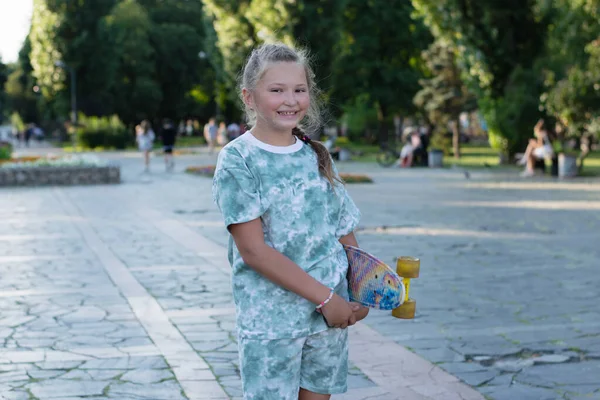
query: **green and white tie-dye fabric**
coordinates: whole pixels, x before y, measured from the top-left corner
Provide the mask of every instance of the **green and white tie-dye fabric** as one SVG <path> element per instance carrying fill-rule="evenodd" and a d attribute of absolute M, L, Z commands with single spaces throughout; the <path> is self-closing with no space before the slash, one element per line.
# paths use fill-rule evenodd
<path fill-rule="evenodd" d="M 337 288 L 346 278 L 348 262 L 339 238 L 352 232 L 358 224 L 360 217 L 359 211 L 342 184 L 336 183 L 335 188 L 319 173 L 316 155 L 310 146 L 299 140 L 291 146 L 277 147 L 261 142 L 248 132 L 228 144 L 220 152 L 213 180 L 213 197 L 223 216 L 226 226 L 261 219 L 265 243 L 288 257 L 312 276 L 328 287 Z M 229 260 L 233 270 L 232 281 L 234 300 L 236 304 L 238 333 L 242 337 L 257 339 L 276 339 L 302 337 L 326 330 L 326 325 L 321 315 L 315 312 L 314 304 L 266 279 L 244 263 L 231 236 L 229 242 Z"/>

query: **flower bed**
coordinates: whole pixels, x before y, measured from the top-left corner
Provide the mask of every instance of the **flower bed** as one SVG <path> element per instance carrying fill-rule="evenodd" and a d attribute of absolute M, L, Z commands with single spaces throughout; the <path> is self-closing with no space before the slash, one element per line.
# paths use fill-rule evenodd
<path fill-rule="evenodd" d="M 0 186 L 32 186 L 55 185 L 75 185 L 120 183 L 120 168 L 115 165 L 110 165 L 94 157 L 84 156 L 69 156 L 67 157 L 46 158 L 42 157 L 37 158 L 10 160 L 0 164 Z"/>
<path fill-rule="evenodd" d="M 212 178 L 213 177 L 216 166 L 212 165 L 208 165 L 210 166 L 190 166 L 185 169 L 185 172 L 188 173 Z"/>
<path fill-rule="evenodd" d="M 209 165 L 205 166 L 190 166 L 186 168 L 185 172 L 196 175 L 212 178 L 216 167 L 213 165 Z M 372 183 L 373 181 L 371 178 L 365 175 L 349 174 L 341 173 L 340 177 L 344 182 L 348 184 L 359 183 Z"/>
<path fill-rule="evenodd" d="M 369 177 L 365 175 L 354 174 L 340 173 L 340 177 L 344 182 L 348 184 L 357 183 L 373 183 L 373 180 Z"/>

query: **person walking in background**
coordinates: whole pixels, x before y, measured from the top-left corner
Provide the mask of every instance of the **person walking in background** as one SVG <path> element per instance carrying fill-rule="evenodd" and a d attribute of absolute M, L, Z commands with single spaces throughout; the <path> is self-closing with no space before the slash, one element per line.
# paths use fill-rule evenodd
<path fill-rule="evenodd" d="M 143 152 L 144 158 L 145 172 L 149 172 L 150 168 L 150 153 L 152 149 L 155 138 L 155 134 L 148 120 L 143 120 L 140 125 L 136 126 L 136 141 L 137 141 L 139 150 Z"/>
<path fill-rule="evenodd" d="M 209 149 L 209 154 L 213 154 L 217 138 L 218 128 L 216 124 L 216 119 L 213 117 L 209 119 L 209 121 L 204 127 L 204 136 L 207 142 Z"/>
<path fill-rule="evenodd" d="M 320 114 L 314 76 L 304 55 L 282 44 L 266 44 L 253 51 L 243 71 L 241 93 L 252 129 L 223 148 L 219 155 L 213 181 L 213 196 L 231 236 L 229 251 L 232 268 L 232 284 L 236 308 L 240 367 L 244 399 L 328 400 L 331 394 L 345 392 L 347 388 L 348 362 L 348 327 L 367 315 L 368 309 L 348 300 L 348 259 L 342 244 L 358 246 L 353 232 L 359 223 L 360 212 L 348 194 L 325 147 L 309 138 L 320 126 Z"/>
<path fill-rule="evenodd" d="M 229 141 L 227 135 L 227 128 L 225 122 L 221 122 L 218 129 L 217 136 L 217 143 L 222 146 L 226 145 Z"/>
<path fill-rule="evenodd" d="M 240 136 L 240 127 L 237 123 L 233 122 L 227 126 L 227 130 L 228 140 L 231 141 L 235 139 Z"/>
<path fill-rule="evenodd" d="M 174 168 L 174 158 L 173 153 L 176 140 L 177 132 L 174 123 L 170 119 L 166 118 L 163 121 L 161 136 L 164 154 L 165 166 L 166 171 L 172 171 Z"/>

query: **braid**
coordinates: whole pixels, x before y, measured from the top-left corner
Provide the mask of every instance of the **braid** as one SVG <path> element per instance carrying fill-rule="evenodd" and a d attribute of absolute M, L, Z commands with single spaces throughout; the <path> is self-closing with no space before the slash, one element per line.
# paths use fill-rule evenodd
<path fill-rule="evenodd" d="M 343 182 L 339 177 L 335 176 L 333 171 L 331 158 L 327 149 L 320 143 L 316 141 L 311 140 L 300 128 L 296 127 L 292 129 L 292 134 L 304 142 L 310 145 L 314 152 L 316 153 L 317 157 L 319 171 L 330 183 L 334 188 L 334 181 Z"/>

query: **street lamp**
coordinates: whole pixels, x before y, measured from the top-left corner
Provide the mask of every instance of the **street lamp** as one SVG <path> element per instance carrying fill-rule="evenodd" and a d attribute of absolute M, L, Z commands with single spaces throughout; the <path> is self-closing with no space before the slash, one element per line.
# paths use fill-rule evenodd
<path fill-rule="evenodd" d="M 75 70 L 71 67 L 62 61 L 56 61 L 55 64 L 57 67 L 65 69 L 70 73 L 71 83 L 71 121 L 74 128 L 77 124 L 77 115 L 76 92 L 76 77 Z"/>

